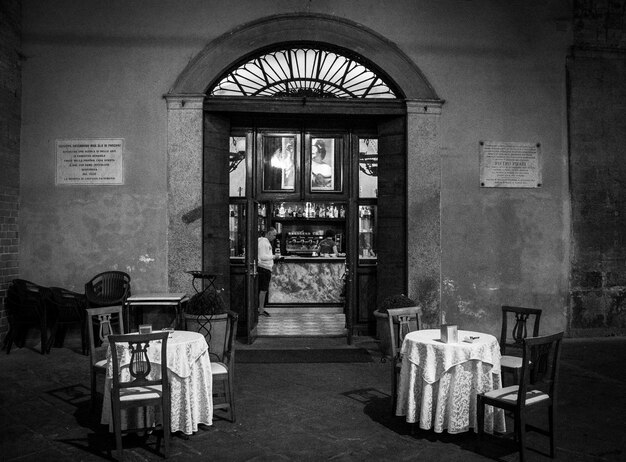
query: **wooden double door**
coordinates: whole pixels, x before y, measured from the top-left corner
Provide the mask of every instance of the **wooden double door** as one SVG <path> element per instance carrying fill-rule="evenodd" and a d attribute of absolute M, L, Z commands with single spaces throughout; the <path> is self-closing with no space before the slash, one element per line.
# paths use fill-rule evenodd
<path fill-rule="evenodd" d="M 240 314 L 239 335 L 252 342 L 256 337 L 257 309 L 256 280 L 257 268 L 256 243 L 259 232 L 259 208 L 262 203 L 285 201 L 340 201 L 346 205 L 346 275 L 345 310 L 349 339 L 354 334 L 375 334 L 375 322 L 373 313 L 381 297 L 394 293 L 406 293 L 406 186 L 405 117 L 355 114 L 302 114 L 287 116 L 272 116 L 237 112 L 228 114 L 206 111 L 204 123 L 203 220 L 203 269 L 219 274 L 219 282 L 232 309 Z M 287 191 L 266 190 L 263 181 L 263 136 L 292 133 L 299 144 L 295 175 L 302 183 Z M 343 154 L 338 161 L 343 169 L 342 186 L 331 191 L 315 190 L 310 182 L 311 142 L 317 138 L 332 138 L 342 145 L 336 150 Z M 253 144 L 247 153 L 245 196 L 233 197 L 229 192 L 229 142 L 233 133 L 248 133 Z M 359 193 L 359 140 L 365 138 L 378 140 L 377 197 L 361 197 Z M 226 238 L 229 234 L 228 208 L 234 201 L 245 207 L 246 247 L 243 259 L 233 259 Z M 359 212 L 363 206 L 373 206 L 377 208 L 376 259 L 362 259 L 359 247 Z"/>

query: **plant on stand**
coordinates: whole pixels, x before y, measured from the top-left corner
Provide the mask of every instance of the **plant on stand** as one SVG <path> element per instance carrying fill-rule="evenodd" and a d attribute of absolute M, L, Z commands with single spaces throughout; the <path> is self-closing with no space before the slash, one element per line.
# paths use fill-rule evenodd
<path fill-rule="evenodd" d="M 228 319 L 228 308 L 222 296 L 223 289 L 217 290 L 211 287 L 193 295 L 188 302 L 184 310 L 185 318 L 185 330 L 199 332 L 205 336 L 207 344 L 211 345 L 211 341 L 219 340 L 216 336 L 224 336 L 226 331 L 226 326 Z"/>
<path fill-rule="evenodd" d="M 419 306 L 416 301 L 403 294 L 397 294 L 386 297 L 381 303 L 377 310 L 374 311 L 374 315 L 376 319 L 376 330 L 378 338 L 380 342 L 380 347 L 383 359 L 391 357 L 391 341 L 388 320 L 388 309 L 411 307 Z"/>

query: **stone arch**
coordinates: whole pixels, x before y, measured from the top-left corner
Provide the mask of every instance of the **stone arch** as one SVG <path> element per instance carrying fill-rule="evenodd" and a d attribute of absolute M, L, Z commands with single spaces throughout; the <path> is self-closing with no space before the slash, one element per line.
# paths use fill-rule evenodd
<path fill-rule="evenodd" d="M 202 209 L 216 206 L 203 203 L 203 156 L 205 148 L 216 149 L 217 137 L 203 137 L 215 122 L 219 133 L 223 132 L 219 114 L 207 121 L 204 117 L 205 106 L 207 90 L 235 65 L 268 48 L 301 42 L 325 44 L 350 50 L 372 63 L 401 90 L 404 100 L 394 100 L 404 106 L 403 114 L 394 113 L 394 122 L 386 127 L 387 135 L 395 140 L 395 145 L 406 160 L 406 177 L 412 180 L 406 183 L 406 199 L 396 221 L 405 225 L 406 234 L 405 284 L 408 296 L 420 299 L 425 315 L 425 325 L 437 325 L 441 297 L 440 196 L 439 122 L 443 102 L 414 62 L 392 42 L 373 31 L 352 21 L 326 15 L 304 13 L 274 16 L 247 23 L 213 40 L 187 65 L 165 97 L 168 115 L 168 253 L 167 264 L 169 291 L 193 293 L 191 278 L 185 271 L 203 269 L 203 241 L 220 239 L 202 228 Z"/>
<path fill-rule="evenodd" d="M 212 84 L 233 66 L 233 55 L 238 60 L 242 60 L 258 51 L 281 43 L 308 42 L 323 43 L 347 49 L 361 56 L 378 67 L 403 91 L 405 99 L 414 100 L 440 100 L 433 88 L 413 61 L 393 43 L 370 29 L 346 19 L 317 14 L 287 14 L 260 19 L 243 25 L 209 43 L 186 67 L 176 81 L 169 94 L 174 95 L 204 94 Z"/>

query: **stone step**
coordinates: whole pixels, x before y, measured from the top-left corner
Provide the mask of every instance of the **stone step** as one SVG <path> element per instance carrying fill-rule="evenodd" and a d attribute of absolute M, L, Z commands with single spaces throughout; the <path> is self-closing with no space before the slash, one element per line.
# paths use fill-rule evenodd
<path fill-rule="evenodd" d="M 345 327 L 345 315 L 341 313 L 303 313 L 297 314 L 273 313 L 268 309 L 271 317 L 260 316 L 257 328 L 257 336 L 262 337 L 342 337 L 347 336 L 347 330 Z"/>
<path fill-rule="evenodd" d="M 340 306 L 334 307 L 317 307 L 295 306 L 282 306 L 280 307 L 267 307 L 266 311 L 271 314 L 290 314 L 294 315 L 309 314 L 343 314 L 344 308 Z"/>

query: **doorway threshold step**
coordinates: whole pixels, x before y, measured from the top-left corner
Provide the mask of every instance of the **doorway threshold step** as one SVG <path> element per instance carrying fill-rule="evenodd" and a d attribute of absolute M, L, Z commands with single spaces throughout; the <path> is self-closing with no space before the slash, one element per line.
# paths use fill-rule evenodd
<path fill-rule="evenodd" d="M 267 307 L 266 311 L 271 314 L 288 315 L 317 314 L 343 314 L 345 309 L 341 306 L 320 307 L 298 306 L 282 306 L 280 307 Z"/>
<path fill-rule="evenodd" d="M 257 335 L 260 337 L 342 337 L 347 336 L 347 330 L 345 327 L 345 315 L 333 313 L 313 313 L 293 314 L 273 313 L 269 310 L 271 317 L 260 316 L 257 328 Z"/>

